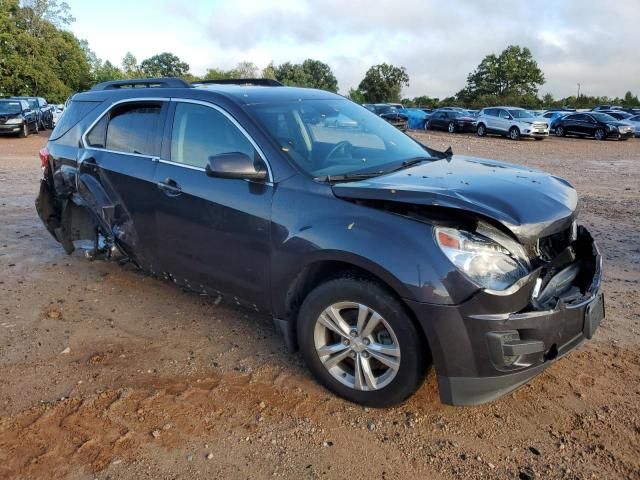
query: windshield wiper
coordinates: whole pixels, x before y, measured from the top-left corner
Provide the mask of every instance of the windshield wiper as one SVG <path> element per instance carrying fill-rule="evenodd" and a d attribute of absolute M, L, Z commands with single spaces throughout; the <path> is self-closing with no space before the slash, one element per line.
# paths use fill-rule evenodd
<path fill-rule="evenodd" d="M 438 160 L 438 158 L 425 156 L 423 157 L 417 157 L 404 161 L 397 167 L 391 169 L 368 172 L 346 174 L 334 175 L 328 175 L 319 177 L 315 177 L 315 181 L 327 182 L 329 183 L 347 181 L 351 181 L 367 179 L 399 171 L 424 162 L 429 161 Z"/>
<path fill-rule="evenodd" d="M 330 183 L 346 181 L 351 181 L 367 179 L 375 177 L 383 174 L 388 172 L 382 171 L 374 171 L 376 172 L 358 173 L 349 174 L 331 175 L 327 175 L 314 178 L 317 181 Z"/>
<path fill-rule="evenodd" d="M 438 158 L 426 156 L 422 157 L 417 157 L 406 160 L 402 162 L 400 166 L 386 172 L 387 173 L 397 171 L 408 168 L 415 165 L 428 161 L 438 160 Z"/>

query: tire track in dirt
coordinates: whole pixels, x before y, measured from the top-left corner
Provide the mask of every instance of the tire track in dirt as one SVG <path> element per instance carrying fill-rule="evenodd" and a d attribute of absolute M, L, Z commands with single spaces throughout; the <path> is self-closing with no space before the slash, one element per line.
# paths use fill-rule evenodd
<path fill-rule="evenodd" d="M 637 437 L 640 433 L 640 406 L 631 400 L 624 386 L 607 398 L 597 397 L 597 406 L 580 401 L 611 380 L 612 371 L 616 381 L 638 386 L 640 379 L 640 354 L 631 350 L 601 347 L 577 353 L 554 367 L 531 385 L 494 404 L 466 410 L 439 405 L 434 382 L 430 382 L 408 403 L 398 409 L 369 411 L 329 396 L 304 377 L 283 376 L 281 372 L 262 373 L 258 382 L 253 375 L 223 374 L 194 380 L 170 379 L 102 392 L 87 398 L 70 398 L 51 404 L 38 406 L 0 420 L 0 478 L 63 478 L 78 468 L 99 473 L 117 458 L 130 463 L 145 451 L 149 445 L 166 450 L 181 448 L 197 439 L 215 438 L 232 431 L 237 438 L 255 438 L 275 424 L 304 420 L 327 429 L 331 439 L 347 424 L 367 418 L 367 425 L 380 425 L 369 441 L 372 449 L 384 449 L 390 443 L 407 460 L 415 459 L 417 444 L 429 445 L 420 449 L 422 468 L 413 461 L 411 471 L 432 467 L 444 474 L 469 475 L 480 470 L 490 474 L 498 461 L 513 471 L 518 469 L 530 445 L 544 452 L 544 462 L 528 460 L 532 468 L 545 473 L 544 478 L 562 478 L 566 470 L 585 473 L 606 471 L 632 479 L 640 469 Z M 461 454 L 475 461 L 463 462 L 451 472 L 450 467 Z M 463 432 L 475 432 L 480 444 L 466 437 Z M 570 404 L 578 413 L 567 417 L 565 410 Z M 546 470 L 545 465 L 568 465 Z M 488 463 L 476 460 L 489 457 Z"/>

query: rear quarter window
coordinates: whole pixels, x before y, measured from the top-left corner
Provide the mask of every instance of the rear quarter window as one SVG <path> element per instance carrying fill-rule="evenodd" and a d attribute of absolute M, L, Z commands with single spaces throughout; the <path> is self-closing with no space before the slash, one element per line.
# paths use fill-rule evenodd
<path fill-rule="evenodd" d="M 59 119 L 50 137 L 50 140 L 57 140 L 63 136 L 98 106 L 102 102 L 96 101 L 75 101 L 73 100 L 69 102 L 62 115 Z"/>

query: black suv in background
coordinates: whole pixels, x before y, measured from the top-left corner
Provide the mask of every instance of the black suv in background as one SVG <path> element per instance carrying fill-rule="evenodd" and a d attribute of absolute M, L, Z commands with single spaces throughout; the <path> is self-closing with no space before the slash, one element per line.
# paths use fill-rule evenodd
<path fill-rule="evenodd" d="M 402 131 L 406 131 L 408 127 L 408 115 L 399 111 L 397 107 L 389 104 L 363 104 L 364 107 L 382 118 L 395 127 Z"/>
<path fill-rule="evenodd" d="M 47 101 L 41 97 L 15 96 L 10 99 L 18 99 L 27 101 L 30 107 L 37 115 L 38 126 L 39 130 L 53 129 L 53 115 L 49 107 Z"/>
<path fill-rule="evenodd" d="M 604 140 L 608 138 L 612 138 L 622 140 L 627 140 L 634 136 L 634 127 L 628 123 L 619 120 L 605 113 L 594 111 L 591 112 L 570 114 L 558 119 L 553 122 L 552 127 L 556 136 L 574 135 L 586 137 L 593 137 L 598 140 Z"/>
<path fill-rule="evenodd" d="M 0 134 L 13 134 L 24 137 L 28 136 L 30 132 L 38 133 L 37 113 L 33 111 L 26 100 L 0 99 Z"/>
<path fill-rule="evenodd" d="M 522 385 L 593 334 L 605 314 L 600 288 L 601 256 L 589 232 L 577 223 L 577 193 L 567 181 L 527 167 L 435 151 L 401 132 L 370 111 L 338 95 L 319 90 L 285 87 L 270 80 L 237 80 L 235 84 L 200 83 L 196 87 L 175 78 L 103 83 L 73 97 L 40 156 L 43 173 L 36 209 L 49 232 L 71 253 L 79 240 L 92 242 L 91 256 L 124 255 L 146 272 L 202 294 L 223 295 L 237 304 L 270 314 L 292 350 L 299 348 L 310 370 L 323 385 L 349 400 L 372 406 L 389 406 L 403 401 L 419 387 L 430 366 L 435 365 L 442 401 L 460 405 L 488 402 Z M 338 121 L 351 127 L 335 128 Z"/>
<path fill-rule="evenodd" d="M 436 129 L 446 130 L 450 133 L 470 131 L 476 132 L 476 122 L 474 117 L 468 112 L 463 110 L 443 109 L 438 109 L 430 114 L 425 123 L 425 130 Z"/>

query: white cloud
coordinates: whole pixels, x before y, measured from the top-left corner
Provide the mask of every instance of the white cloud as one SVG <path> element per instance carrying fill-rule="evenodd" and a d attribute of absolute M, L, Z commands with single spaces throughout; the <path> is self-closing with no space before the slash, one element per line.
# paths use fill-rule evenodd
<path fill-rule="evenodd" d="M 164 0 L 158 3 L 142 0 L 142 6 L 153 13 L 127 19 L 118 17 L 114 26 L 106 18 L 94 25 L 91 15 L 79 15 L 74 30 L 87 39 L 99 55 L 116 62 L 130 49 L 140 59 L 161 51 L 172 51 L 188 62 L 195 73 L 203 73 L 207 67 L 230 68 L 239 61 L 249 60 L 263 67 L 272 59 L 277 63 L 315 58 L 328 63 L 334 71 L 343 92 L 358 84 L 368 67 L 381 61 L 406 66 L 412 82 L 404 93 L 410 96 L 426 94 L 441 97 L 452 95 L 464 86 L 466 77 L 487 54 L 500 51 L 511 43 L 529 47 L 545 73 L 547 82 L 540 91 L 560 96 L 573 94 L 579 81 L 585 94 L 622 95 L 628 89 L 640 94 L 640 57 L 637 53 L 637 21 L 640 16 L 640 2 L 619 2 L 615 7 L 597 0 L 540 0 L 528 3 L 496 0 L 454 2 L 441 0 L 284 0 L 268 2 L 258 0 L 206 1 Z M 144 42 L 134 42 L 134 38 L 145 38 Z"/>

